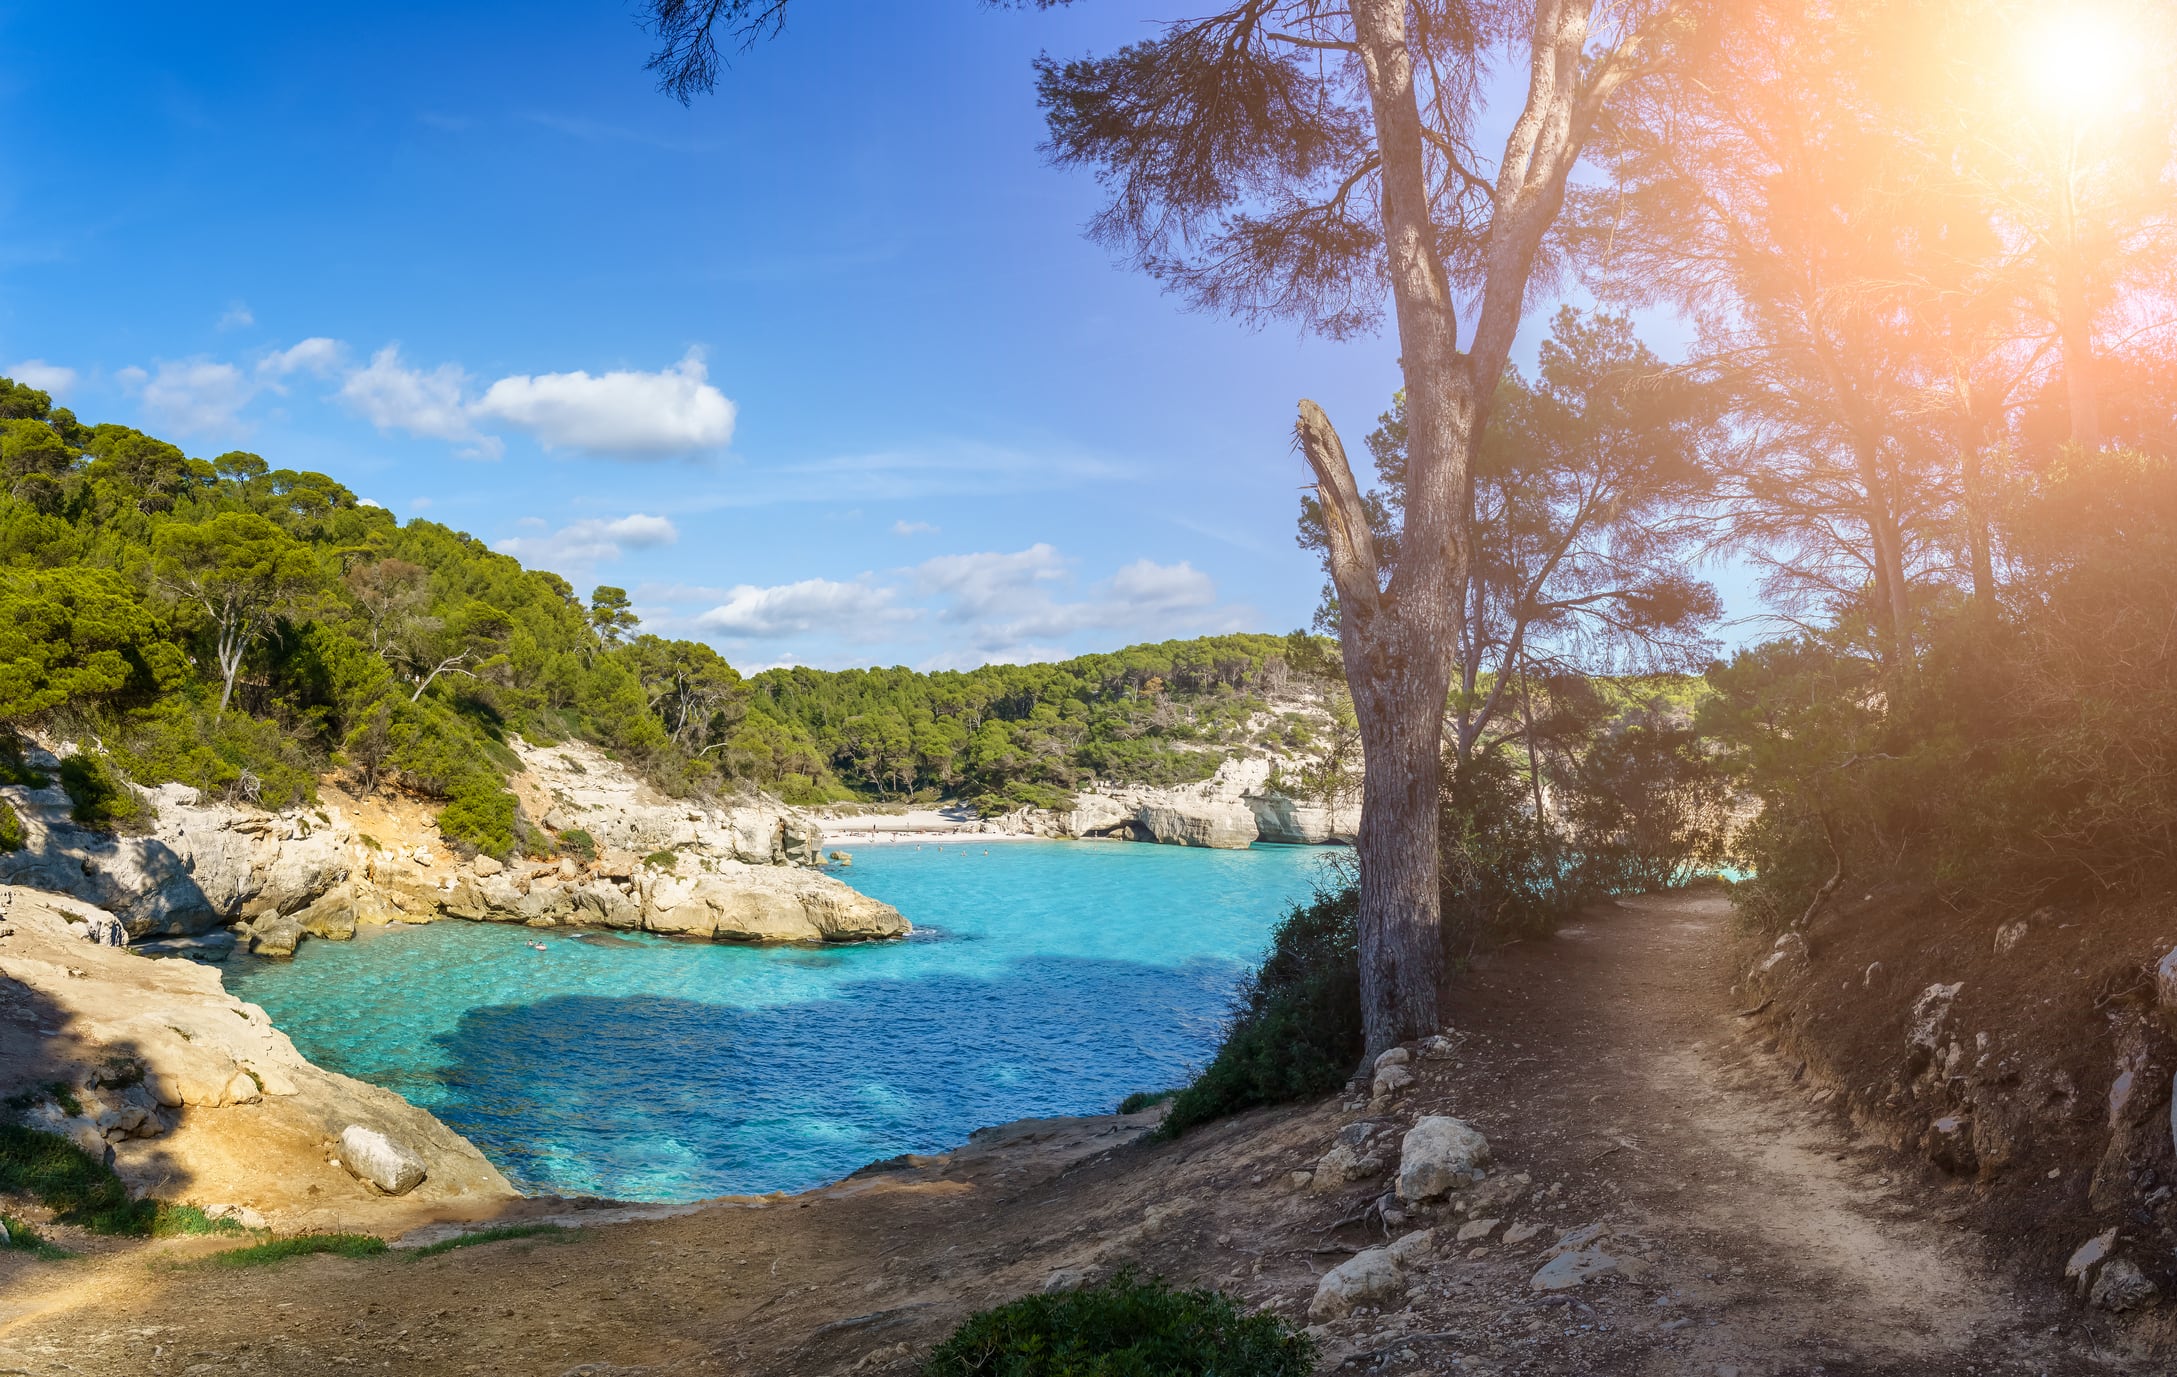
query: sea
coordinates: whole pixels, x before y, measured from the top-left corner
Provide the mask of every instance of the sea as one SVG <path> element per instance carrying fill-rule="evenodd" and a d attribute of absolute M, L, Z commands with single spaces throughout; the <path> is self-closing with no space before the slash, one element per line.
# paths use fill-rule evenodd
<path fill-rule="evenodd" d="M 364 929 L 353 942 L 306 941 L 289 961 L 236 956 L 225 967 L 229 991 L 263 1007 L 314 1063 L 395 1090 L 464 1134 L 523 1191 L 661 1202 L 813 1188 L 887 1156 L 948 1150 L 982 1127 L 1022 1118 L 1110 1112 L 1127 1093 L 1179 1086 L 1213 1054 L 1238 984 L 1264 951 L 1276 920 L 1328 879 L 1341 849 L 1264 846 L 1233 852 L 1123 842 L 1008 842 L 867 846 L 835 874 L 907 915 L 917 930 L 902 942 L 820 948 L 755 948 L 650 936 L 458 921 Z"/>

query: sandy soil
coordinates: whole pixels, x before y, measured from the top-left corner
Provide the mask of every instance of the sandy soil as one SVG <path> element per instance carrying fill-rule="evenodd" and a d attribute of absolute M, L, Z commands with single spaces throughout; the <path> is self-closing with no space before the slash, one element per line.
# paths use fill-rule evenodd
<path fill-rule="evenodd" d="M 2012 1278 L 1957 1221 L 1963 1206 L 1898 1157 L 1852 1137 L 1736 1020 L 1727 989 L 1738 959 L 1721 899 L 1676 898 L 1607 909 L 1553 940 L 1499 951 L 1452 991 L 1460 1055 L 1417 1064 L 1421 1083 L 1381 1114 L 1402 1127 L 1420 1112 L 1456 1113 L 1484 1128 L 1507 1170 L 1529 1173 L 1534 1193 L 1506 1216 L 1546 1226 L 1530 1243 L 1447 1250 L 1419 1270 L 1405 1310 L 1347 1318 L 1321 1331 L 1325 1371 L 1678 1375 L 2065 1373 L 2169 1370 L 2150 1359 L 2125 1357 L 2040 1281 Z M 722 1202 L 691 1213 L 587 1227 L 561 1240 L 505 1241 L 422 1260 L 309 1258 L 250 1273 L 198 1266 L 205 1243 L 146 1245 L 0 1273 L 0 1373 L 318 1374 L 350 1368 L 449 1374 L 904 1373 L 970 1310 L 1040 1287 L 1059 1268 L 1099 1274 L 1128 1263 L 1179 1281 L 1217 1285 L 1299 1319 L 1321 1273 L 1391 1231 L 1366 1209 L 1383 1182 L 1317 1196 L 1291 1183 L 1364 1108 L 1336 1102 L 1246 1115 L 1167 1146 L 1137 1142 L 1145 1116 L 1010 1125 L 947 1157 L 901 1160 L 808 1196 Z M 1532 1291 L 1527 1281 L 1559 1233 L 1593 1223 L 1628 1271 L 1555 1296 Z"/>

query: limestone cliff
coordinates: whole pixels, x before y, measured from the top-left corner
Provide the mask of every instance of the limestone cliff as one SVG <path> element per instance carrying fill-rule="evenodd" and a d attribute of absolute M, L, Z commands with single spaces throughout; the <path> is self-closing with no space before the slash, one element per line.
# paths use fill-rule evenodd
<path fill-rule="evenodd" d="M 743 942 L 842 942 L 903 936 L 910 926 L 896 911 L 809 867 L 821 858 L 821 832 L 797 811 L 763 798 L 720 804 L 667 799 L 597 750 L 579 745 L 537 747 L 515 740 L 527 770 L 513 782 L 529 811 L 556 834 L 590 839 L 551 861 L 464 859 L 439 840 L 427 810 L 370 802 L 369 832 L 353 816 L 367 805 L 329 791 L 324 806 L 269 813 L 205 802 L 186 785 L 140 790 L 154 818 L 145 836 L 118 837 L 77 826 L 60 786 L 0 788 L 24 821 L 25 845 L 0 857 L 0 881 L 70 896 L 115 915 L 126 940 L 216 959 L 241 941 L 260 954 L 289 955 L 304 936 L 346 939 L 360 926 L 451 917 L 542 925 L 592 925 Z M 50 771 L 59 762 L 41 750 L 28 763 Z"/>
<path fill-rule="evenodd" d="M 395 1093 L 318 1068 L 303 1058 L 260 1008 L 226 994 L 216 969 L 186 960 L 160 960 L 96 941 L 105 913 L 68 897 L 0 887 L 0 1097 L 29 1101 L 24 1122 L 68 1137 L 96 1156 L 111 1151 L 114 1168 L 137 1193 L 206 1205 L 240 1206 L 286 1228 L 332 1227 L 416 1217 L 489 1212 L 514 1196 L 513 1188 L 473 1145 Z M 386 1192 L 343 1157 L 338 1143 L 353 1128 L 375 1135 L 421 1166 L 421 1178 Z"/>
<path fill-rule="evenodd" d="M 1358 800 L 1329 804 L 1295 798 L 1272 783 L 1276 762 L 1266 755 L 1244 755 L 1226 759 L 1209 779 L 1194 784 L 1164 787 L 1097 784 L 1078 795 L 1072 811 L 1022 809 L 995 821 L 995 830 L 1059 837 L 1107 837 L 1180 845 L 1241 850 L 1257 841 L 1294 844 L 1350 843 L 1358 829 Z"/>

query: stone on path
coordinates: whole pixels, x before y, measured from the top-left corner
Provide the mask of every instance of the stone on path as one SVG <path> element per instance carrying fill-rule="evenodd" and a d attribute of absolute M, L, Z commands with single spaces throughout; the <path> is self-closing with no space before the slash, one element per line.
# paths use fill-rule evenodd
<path fill-rule="evenodd" d="M 1420 1118 L 1402 1141 L 1397 1193 L 1402 1200 L 1412 1203 L 1437 1199 L 1479 1181 L 1492 1156 L 1486 1138 L 1470 1124 L 1447 1116 L 1431 1115 Z"/>
<path fill-rule="evenodd" d="M 1405 1277 L 1388 1248 L 1376 1248 L 1361 1252 L 1326 1274 L 1320 1281 L 1308 1312 L 1310 1319 L 1319 1322 L 1345 1317 L 1359 1306 L 1403 1299 L 1406 1288 Z"/>
<path fill-rule="evenodd" d="M 1529 1284 L 1533 1288 L 1548 1291 L 1566 1290 L 1579 1286 L 1596 1277 L 1618 1272 L 1621 1267 L 1620 1259 L 1592 1246 L 1558 1254 L 1545 1263 L 1532 1277 Z"/>

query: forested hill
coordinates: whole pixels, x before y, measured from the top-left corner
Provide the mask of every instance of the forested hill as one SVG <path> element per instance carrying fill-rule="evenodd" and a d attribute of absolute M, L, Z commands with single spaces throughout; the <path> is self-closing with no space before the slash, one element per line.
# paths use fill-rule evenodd
<path fill-rule="evenodd" d="M 1056 808 L 1089 779 L 1172 785 L 1206 778 L 1235 746 L 1266 748 L 1291 757 L 1296 778 L 1341 768 L 1351 751 L 1350 713 L 1337 687 L 1330 643 L 1296 632 L 1290 636 L 1232 635 L 1146 645 L 1049 664 L 987 666 L 970 672 L 919 673 L 903 668 L 827 672 L 798 668 L 765 671 L 750 679 L 746 718 L 730 737 L 737 768 L 795 801 L 868 795 L 929 801 L 948 795 L 970 798 L 988 813 L 1024 804 Z"/>
<path fill-rule="evenodd" d="M 444 801 L 441 828 L 449 840 L 503 856 L 523 840 L 514 797 L 506 788 L 509 734 L 596 741 L 675 793 L 702 792 L 749 780 L 803 800 L 972 794 L 991 806 L 1054 802 L 1090 776 L 1166 783 L 1209 774 L 1225 744 L 1270 732 L 1304 746 L 1328 715 L 1267 710 L 1300 679 L 1294 665 L 1324 665 L 1320 641 L 1241 635 L 1139 648 L 1069 662 L 958 673 L 769 671 L 746 681 L 708 645 L 642 634 L 623 591 L 599 587 L 585 604 L 565 580 L 492 551 L 476 538 L 424 520 L 405 523 L 324 475 L 276 468 L 250 452 L 203 459 L 123 425 L 86 425 L 44 393 L 0 377 L 0 746 L 27 728 L 101 745 L 70 773 L 84 818 L 126 828 L 135 799 L 119 782 L 192 784 L 209 795 L 276 806 L 309 799 L 329 769 L 361 791 L 393 786 Z"/>

